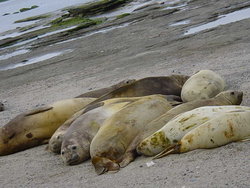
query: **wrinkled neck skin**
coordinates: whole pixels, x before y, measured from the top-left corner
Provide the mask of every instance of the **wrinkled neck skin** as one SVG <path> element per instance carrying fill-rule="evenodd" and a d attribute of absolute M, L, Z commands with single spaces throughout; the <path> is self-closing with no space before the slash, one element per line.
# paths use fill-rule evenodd
<path fill-rule="evenodd" d="M 234 105 L 242 103 L 241 102 L 241 100 L 239 103 L 235 102 L 232 101 L 234 100 L 229 99 L 227 96 L 223 95 L 218 95 L 220 96 L 216 96 L 215 99 L 221 102 L 222 104 L 227 105 Z"/>

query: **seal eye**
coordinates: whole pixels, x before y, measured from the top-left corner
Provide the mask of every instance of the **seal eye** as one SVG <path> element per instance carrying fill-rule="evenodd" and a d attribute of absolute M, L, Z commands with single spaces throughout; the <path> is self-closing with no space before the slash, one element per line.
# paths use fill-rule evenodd
<path fill-rule="evenodd" d="M 65 152 L 63 151 L 61 153 L 63 156 Z"/>
<path fill-rule="evenodd" d="M 231 95 L 234 95 L 235 93 L 236 92 L 231 92 Z"/>
<path fill-rule="evenodd" d="M 77 147 L 76 146 L 72 146 L 72 149 L 75 150 L 76 150 Z"/>

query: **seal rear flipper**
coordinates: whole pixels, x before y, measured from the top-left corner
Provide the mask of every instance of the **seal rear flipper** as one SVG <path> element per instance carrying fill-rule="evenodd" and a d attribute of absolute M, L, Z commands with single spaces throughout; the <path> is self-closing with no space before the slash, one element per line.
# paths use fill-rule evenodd
<path fill-rule="evenodd" d="M 136 149 L 137 145 L 141 142 L 142 138 L 142 137 L 139 133 L 139 136 L 138 134 L 130 144 L 127 149 L 122 158 L 122 160 L 119 164 L 122 168 L 126 166 L 135 159 L 138 154 L 137 155 Z"/>
<path fill-rule="evenodd" d="M 155 156 L 154 155 L 153 159 L 157 159 L 161 158 L 170 154 L 174 154 L 179 153 L 180 149 L 180 144 L 178 144 L 168 147 L 164 150 Z"/>
<path fill-rule="evenodd" d="M 117 163 L 107 158 L 95 156 L 95 157 L 92 158 L 92 164 L 94 165 L 96 173 L 99 175 L 100 175 L 106 172 L 111 171 L 119 171 L 120 167 Z"/>

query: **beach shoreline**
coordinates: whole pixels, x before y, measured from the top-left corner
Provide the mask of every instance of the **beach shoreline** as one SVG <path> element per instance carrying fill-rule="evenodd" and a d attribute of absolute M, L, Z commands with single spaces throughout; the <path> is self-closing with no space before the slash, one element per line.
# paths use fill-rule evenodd
<path fill-rule="evenodd" d="M 30 52 L 1 61 L 1 63 L 6 65 L 50 53 L 71 50 L 58 56 L 36 63 L 0 72 L 0 100 L 5 106 L 5 111 L 0 112 L 0 121 L 2 126 L 21 112 L 38 107 L 63 99 L 75 97 L 85 92 L 109 86 L 125 79 L 137 79 L 150 76 L 161 76 L 175 74 L 183 74 L 190 75 L 202 69 L 210 69 L 221 75 L 226 81 L 228 89 L 240 90 L 244 93 L 242 105 L 250 106 L 250 38 L 249 34 L 250 26 L 250 19 L 245 19 L 188 35 L 184 35 L 189 29 L 217 20 L 219 14 L 224 15 L 234 11 L 249 8 L 249 3 L 245 0 L 236 1 L 230 0 L 212 1 L 206 0 L 189 1 L 187 5 L 173 11 L 158 9 L 154 5 L 112 22 L 98 25 L 89 29 L 107 28 L 128 23 L 123 27 L 115 28 L 106 32 L 101 32 L 64 43 L 55 44 L 64 40 L 85 36 L 87 29 L 78 31 L 72 36 L 64 36 L 56 35 L 45 38 L 37 42 L 37 46 Z M 97 176 L 90 161 L 74 166 L 65 166 L 61 158 L 45 150 L 46 145 L 40 146 L 10 155 L 0 157 L 0 181 L 2 187 L 144 187 L 249 187 L 250 169 L 249 159 L 250 153 L 250 141 L 233 143 L 214 149 L 193 151 L 188 153 L 171 155 L 155 161 L 153 166 L 148 167 L 146 163 L 151 161 L 151 158 L 141 156 L 117 173 L 109 173 Z M 189 20 L 183 24 L 171 26 L 171 24 Z"/>

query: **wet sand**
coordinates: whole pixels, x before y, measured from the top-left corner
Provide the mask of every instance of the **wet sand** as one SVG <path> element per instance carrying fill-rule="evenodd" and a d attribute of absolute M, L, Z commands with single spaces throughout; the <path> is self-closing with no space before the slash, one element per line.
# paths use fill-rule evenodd
<path fill-rule="evenodd" d="M 0 121 L 2 125 L 21 112 L 59 100 L 74 97 L 88 91 L 108 86 L 128 78 L 140 78 L 151 76 L 167 75 L 180 73 L 190 75 L 201 69 L 211 69 L 224 77 L 227 83 L 227 89 L 236 89 L 244 92 L 244 99 L 242 105 L 250 106 L 250 38 L 249 34 L 250 28 L 250 18 L 189 35 L 183 35 L 189 29 L 216 20 L 217 14 L 226 14 L 242 8 L 250 8 L 250 3 L 245 0 L 240 0 L 236 2 L 232 0 L 211 1 L 205 0 L 196 0 L 188 3 L 188 5 L 174 11 L 147 8 L 124 18 L 89 29 L 80 31 L 73 36 L 51 36 L 38 41 L 36 47 L 30 52 L 0 61 L 0 65 L 7 65 L 51 53 L 66 50 L 74 50 L 47 60 L 5 71 L 0 71 L 0 101 L 4 103 L 6 110 L 0 113 Z M 8 156 L 0 157 L 0 177 L 1 187 L 249 187 L 250 169 L 249 159 L 250 153 L 250 142 L 237 142 L 219 148 L 207 150 L 198 150 L 179 155 L 172 155 L 155 161 L 153 166 L 147 167 L 146 163 L 151 161 L 151 158 L 139 157 L 125 168 L 114 174 L 110 173 L 97 176 L 90 161 L 76 166 L 65 166 L 60 157 L 45 150 L 46 145 L 34 148 Z M 99 33 L 72 41 L 55 45 L 54 43 L 83 36 L 86 31 L 93 30 L 103 27 L 122 24 L 123 23 L 131 23 L 127 26 L 119 28 L 103 33 Z M 169 25 L 188 19 L 190 23 L 173 26 Z"/>

